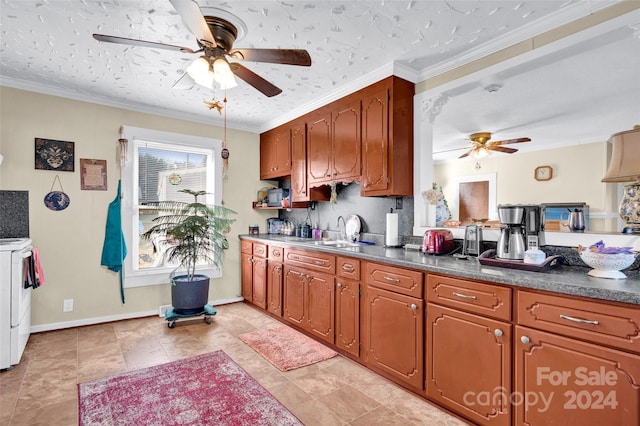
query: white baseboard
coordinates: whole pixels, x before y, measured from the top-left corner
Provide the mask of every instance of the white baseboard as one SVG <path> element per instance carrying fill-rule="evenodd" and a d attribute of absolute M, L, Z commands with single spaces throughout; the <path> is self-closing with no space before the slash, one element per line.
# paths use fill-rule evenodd
<path fill-rule="evenodd" d="M 97 324 L 111 322 L 128 319 L 138 318 L 157 315 L 164 316 L 164 311 L 162 308 L 170 305 L 162 305 L 158 310 L 146 311 L 115 315 L 82 319 L 70 321 L 37 325 L 30 328 L 30 333 L 35 333 L 62 329 Z M 240 302 L 244 300 L 242 297 L 234 297 L 209 302 L 210 305 L 217 306 L 233 303 Z"/>

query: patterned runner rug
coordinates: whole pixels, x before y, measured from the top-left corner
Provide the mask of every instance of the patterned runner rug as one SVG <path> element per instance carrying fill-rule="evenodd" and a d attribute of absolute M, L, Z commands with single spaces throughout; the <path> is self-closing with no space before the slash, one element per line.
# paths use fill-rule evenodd
<path fill-rule="evenodd" d="M 320 343 L 298 332 L 287 326 L 280 326 L 272 329 L 261 330 L 239 335 L 238 337 L 275 366 L 282 371 L 286 371 L 305 366 L 334 357 L 337 353 Z"/>
<path fill-rule="evenodd" d="M 300 421 L 223 351 L 217 351 L 212 353 L 126 373 L 90 382 L 78 384 L 79 404 L 79 425 L 271 425 L 303 425 Z"/>

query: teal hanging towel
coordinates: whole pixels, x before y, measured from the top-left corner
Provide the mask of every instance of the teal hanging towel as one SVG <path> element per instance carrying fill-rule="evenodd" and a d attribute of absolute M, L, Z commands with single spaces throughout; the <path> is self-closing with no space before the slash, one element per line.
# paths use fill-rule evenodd
<path fill-rule="evenodd" d="M 117 194 L 114 200 L 109 204 L 106 224 L 105 237 L 102 252 L 101 265 L 107 267 L 110 271 L 119 272 L 120 288 L 121 301 L 124 305 L 125 301 L 123 282 L 123 263 L 127 253 L 126 245 L 122 229 L 121 206 L 121 181 L 118 181 L 118 185 Z"/>

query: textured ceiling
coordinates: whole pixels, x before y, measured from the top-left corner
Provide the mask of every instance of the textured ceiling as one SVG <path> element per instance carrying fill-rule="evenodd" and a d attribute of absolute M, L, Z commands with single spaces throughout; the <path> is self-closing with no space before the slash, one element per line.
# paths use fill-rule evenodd
<path fill-rule="evenodd" d="M 227 118 L 230 127 L 261 132 L 288 115 L 303 113 L 320 104 L 393 73 L 416 82 L 474 58 L 473 51 L 486 54 L 588 14 L 617 1 L 559 1 L 543 0 L 521 1 L 423 1 L 419 0 L 389 1 L 217 1 L 201 0 L 197 2 L 206 14 L 232 14 L 247 28 L 234 44 L 235 48 L 295 48 L 308 50 L 313 62 L 311 68 L 244 62 L 248 68 L 284 90 L 282 94 L 269 99 L 244 82 L 228 91 Z M 209 111 L 203 101 L 224 99 L 224 93 L 197 86 L 188 90 L 172 88 L 185 69 L 198 56 L 179 52 L 98 42 L 90 35 L 98 33 L 197 48 L 196 42 L 169 1 L 89 0 L 1 0 L 0 84 L 144 111 L 221 124 L 223 119 L 214 111 Z M 463 132 L 482 124 L 470 120 Z M 487 130 L 510 126 L 503 121 Z"/>

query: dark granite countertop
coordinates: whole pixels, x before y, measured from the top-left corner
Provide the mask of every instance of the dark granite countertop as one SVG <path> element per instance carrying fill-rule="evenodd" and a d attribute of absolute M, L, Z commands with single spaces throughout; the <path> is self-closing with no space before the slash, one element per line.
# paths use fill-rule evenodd
<path fill-rule="evenodd" d="M 240 239 L 252 240 L 265 243 L 276 242 L 280 245 L 302 248 L 379 262 L 431 272 L 512 285 L 517 287 L 548 291 L 564 294 L 640 305 L 640 270 L 625 271 L 627 280 L 619 280 L 596 278 L 587 275 L 589 268 L 565 265 L 543 272 L 535 272 L 481 265 L 475 257 L 468 257 L 465 261 L 449 255 L 442 256 L 426 255 L 416 250 L 407 250 L 400 248 L 388 248 L 376 245 L 338 248 L 324 245 L 317 245 L 314 240 L 297 237 L 267 234 L 258 235 L 239 235 Z"/>

